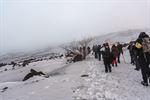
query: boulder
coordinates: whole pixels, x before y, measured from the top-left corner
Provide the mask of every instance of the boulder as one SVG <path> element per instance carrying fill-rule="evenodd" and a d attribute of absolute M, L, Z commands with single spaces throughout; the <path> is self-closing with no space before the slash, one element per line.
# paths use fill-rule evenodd
<path fill-rule="evenodd" d="M 25 81 L 34 76 L 36 76 L 39 75 L 37 76 L 46 75 L 44 73 L 40 71 L 41 72 L 38 72 L 33 69 L 31 69 L 30 72 L 31 73 L 29 73 L 24 77 L 23 81 Z"/>

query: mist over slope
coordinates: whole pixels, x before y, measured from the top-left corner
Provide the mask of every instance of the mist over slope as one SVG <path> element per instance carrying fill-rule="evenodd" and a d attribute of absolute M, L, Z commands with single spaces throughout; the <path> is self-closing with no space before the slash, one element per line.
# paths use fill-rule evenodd
<path fill-rule="evenodd" d="M 129 43 L 131 41 L 135 41 L 138 37 L 141 31 L 142 33 L 143 31 L 150 35 L 150 29 L 145 29 L 141 30 L 143 29 L 139 29 L 137 30 L 130 30 L 126 31 L 116 32 L 111 33 L 101 36 L 96 37 L 92 40 L 94 41 L 91 41 L 89 45 L 92 46 L 93 44 L 97 45 L 95 44 L 103 44 L 105 42 L 110 42 L 108 43 L 113 44 L 117 42 L 124 43 Z"/>
<path fill-rule="evenodd" d="M 66 50 L 63 48 L 59 46 L 55 47 L 53 47 L 45 49 L 37 50 L 30 52 L 22 52 L 12 53 L 0 56 L 0 63 L 10 63 L 12 61 L 17 62 L 22 59 L 23 60 L 34 58 L 45 58 L 57 55 L 61 55 L 66 53 Z"/>
<path fill-rule="evenodd" d="M 14 61 L 18 62 L 26 59 L 30 59 L 34 58 L 39 59 L 43 59 L 35 62 L 31 62 L 25 66 L 19 66 L 7 65 L 0 68 L 0 100 L 150 100 L 150 96 L 149 95 L 150 91 L 150 87 L 146 88 L 140 84 L 141 79 L 141 72 L 133 70 L 135 66 L 130 64 L 130 58 L 128 50 L 124 47 L 124 55 L 126 62 L 126 64 L 121 54 L 121 63 L 116 67 L 112 67 L 112 73 L 105 74 L 103 61 L 99 61 L 95 59 L 92 53 L 87 56 L 86 60 L 81 61 L 74 63 L 66 63 L 67 59 L 64 57 L 60 57 L 52 59 L 48 59 L 51 57 L 63 54 L 67 52 L 65 44 L 62 46 L 44 49 L 39 51 L 35 51 L 27 54 L 21 53 L 11 55 L 3 56 L 8 59 L 2 61 L 7 61 L 9 62 Z M 137 31 L 128 31 L 112 33 L 97 37 L 93 38 L 89 44 L 89 46 L 93 46 L 95 44 L 101 44 L 105 42 L 109 42 L 110 44 L 116 42 L 129 42 L 136 39 L 141 31 L 141 30 Z M 41 71 L 50 77 L 40 76 L 35 76 L 26 81 L 22 81 L 25 76 L 29 73 L 32 68 L 37 71 Z M 146 32 L 150 35 L 150 31 Z M 85 77 L 80 77 L 84 75 Z M 141 97 L 145 97 L 144 99 Z M 69 43 L 66 46 L 67 47 Z"/>
<path fill-rule="evenodd" d="M 65 47 L 72 46 L 72 42 L 70 43 L 63 44 L 55 47 L 51 47 L 44 49 L 46 48 L 42 48 L 39 50 L 37 50 L 30 52 L 27 53 L 23 52 L 12 53 L 0 56 L 0 63 L 4 62 L 5 63 L 10 63 L 12 61 L 17 61 L 21 59 L 23 60 L 31 58 L 39 58 L 53 56 L 55 54 L 59 55 L 67 53 L 68 49 Z M 105 42 L 110 42 L 108 43 L 113 44 L 117 42 L 126 43 L 128 43 L 133 40 L 136 40 L 140 32 L 144 31 L 148 34 L 150 35 L 150 29 L 139 29 L 135 30 L 132 30 L 117 32 L 110 33 L 105 35 L 99 36 L 94 37 L 90 43 L 88 44 L 91 48 L 94 44 L 103 44 Z M 78 43 L 75 45 L 79 45 Z"/>

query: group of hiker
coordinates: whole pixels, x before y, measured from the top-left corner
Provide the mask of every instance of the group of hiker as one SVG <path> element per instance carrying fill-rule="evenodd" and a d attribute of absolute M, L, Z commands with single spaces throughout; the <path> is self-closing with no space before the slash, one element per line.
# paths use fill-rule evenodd
<path fill-rule="evenodd" d="M 150 38 L 145 32 L 141 32 L 137 39 L 138 40 L 132 41 L 130 42 L 127 48 L 129 51 L 131 59 L 131 64 L 136 66 L 135 70 L 139 71 L 141 68 L 141 72 L 143 80 L 142 82 L 141 80 L 141 84 L 145 86 L 148 86 L 148 79 L 150 84 L 150 70 L 149 66 L 150 62 Z M 120 57 L 121 53 L 123 56 L 123 45 L 118 42 L 117 44 L 112 44 L 111 48 L 110 49 L 110 44 L 106 42 L 102 45 L 94 45 L 93 47 L 93 51 L 95 58 L 101 60 L 102 57 L 103 59 L 103 60 L 105 68 L 105 72 L 107 73 L 112 71 L 112 70 L 111 66 L 115 66 L 117 67 L 120 62 Z"/>
<path fill-rule="evenodd" d="M 148 81 L 150 84 L 150 67 L 149 69 L 150 61 L 150 37 L 145 32 L 141 32 L 137 39 L 135 41 L 131 41 L 128 45 L 127 49 L 128 49 L 130 54 L 131 60 L 131 64 L 136 66 L 135 70 L 139 71 L 141 68 L 141 72 L 143 81 L 141 81 L 141 84 L 145 86 L 148 86 Z M 117 67 L 120 62 L 120 57 L 121 53 L 123 56 L 123 49 L 124 45 L 118 42 L 115 44 L 110 45 L 108 42 L 106 42 L 101 45 L 93 45 L 93 51 L 94 57 L 100 61 L 101 61 L 103 57 L 103 60 L 105 68 L 105 72 L 108 73 L 108 72 L 112 72 L 112 67 L 110 66 L 115 66 Z M 82 55 L 77 55 L 75 60 L 78 61 L 82 60 L 80 59 L 85 59 L 85 58 L 88 53 L 89 55 L 91 51 L 90 47 L 82 47 L 84 48 L 80 48 L 80 52 Z M 37 72 L 33 70 L 30 71 L 32 72 L 28 74 L 23 80 L 24 81 L 33 76 L 34 75 L 43 75 L 45 74 L 41 72 Z M 81 56 L 83 55 L 83 57 Z M 124 56 L 123 57 L 124 59 Z"/>
<path fill-rule="evenodd" d="M 93 50 L 96 60 L 98 57 L 99 61 L 100 61 L 102 57 L 104 62 L 105 68 L 105 72 L 108 73 L 106 72 L 111 72 L 111 65 L 114 66 L 116 66 L 117 68 L 118 64 L 119 62 L 120 64 L 120 54 L 123 54 L 123 49 L 122 51 L 123 46 L 118 42 L 116 46 L 114 43 L 110 49 L 110 47 L 109 43 L 105 42 L 107 43 L 105 43 L 101 46 L 102 45 L 95 45 L 93 46 Z M 104 50 L 102 50 L 103 47 Z"/>
<path fill-rule="evenodd" d="M 150 39 L 149 35 L 144 32 L 141 32 L 136 41 L 131 41 L 128 47 L 131 59 L 131 64 L 135 65 L 136 66 L 135 70 L 139 70 L 141 69 L 142 76 L 143 80 L 141 83 L 142 85 L 147 86 L 148 86 L 148 79 L 150 84 L 150 70 L 149 66 L 150 62 Z"/>

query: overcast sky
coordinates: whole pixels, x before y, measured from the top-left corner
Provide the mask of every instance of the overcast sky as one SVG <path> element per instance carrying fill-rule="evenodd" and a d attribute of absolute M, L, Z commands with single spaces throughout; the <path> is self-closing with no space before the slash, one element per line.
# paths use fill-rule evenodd
<path fill-rule="evenodd" d="M 92 36 L 104 34 L 112 32 L 131 29 L 146 28 L 150 27 L 150 0 L 0 0 L 0 55 L 5 53 L 18 51 L 29 50 L 37 48 L 41 48 L 52 45 L 56 45 L 74 40 L 80 39 L 86 36 Z"/>

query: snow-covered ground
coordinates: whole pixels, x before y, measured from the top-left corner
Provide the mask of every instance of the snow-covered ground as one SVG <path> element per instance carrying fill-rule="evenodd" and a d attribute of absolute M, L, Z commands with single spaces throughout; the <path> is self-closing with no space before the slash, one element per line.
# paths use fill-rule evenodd
<path fill-rule="evenodd" d="M 105 73 L 104 70 L 104 66 L 102 61 L 98 61 L 97 59 L 94 59 L 93 55 L 90 55 L 85 61 L 74 63 L 67 65 L 65 65 L 61 59 L 54 60 L 50 61 L 42 61 L 37 63 L 33 63 L 26 67 L 19 69 L 10 71 L 2 72 L 0 75 L 1 82 L 0 85 L 1 92 L 0 93 L 0 100 L 149 100 L 150 98 L 150 87 L 145 87 L 140 84 L 141 79 L 141 75 L 140 71 L 135 71 L 134 69 L 135 67 L 129 64 L 129 60 L 124 61 L 121 56 L 121 65 L 120 63 L 118 67 L 113 67 L 112 69 L 112 73 Z M 20 70 L 23 70 L 27 72 L 28 72 L 30 68 L 35 68 L 37 71 L 40 70 L 46 73 L 49 73 L 55 71 L 53 70 L 59 70 L 60 74 L 55 75 L 48 78 L 43 77 L 41 76 L 37 76 L 32 78 L 27 81 L 23 82 L 21 80 L 25 74 L 26 73 Z M 8 87 L 7 91 L 2 91 L 2 89 L 6 87 Z M 81 77 L 81 75 L 88 75 L 88 77 Z M 124 58 L 127 59 L 128 57 Z M 64 69 L 60 70 L 62 68 Z M 128 53 L 127 51 L 126 54 Z"/>
<path fill-rule="evenodd" d="M 0 100 L 73 100 L 73 92 L 78 83 L 79 85 L 80 83 L 80 77 L 82 74 L 85 69 L 86 71 L 87 65 L 87 61 L 79 62 L 78 62 L 74 64 L 68 64 L 66 65 L 62 59 L 55 59 L 57 60 L 43 61 L 36 63 L 31 63 L 29 66 L 15 70 L 5 71 L 7 72 L 1 72 L 0 77 L 1 81 L 0 86 L 1 91 L 3 91 L 2 89 L 6 87 L 8 87 L 8 89 L 4 92 L 0 92 Z M 37 76 L 32 78 L 27 81 L 23 82 L 21 80 L 27 73 L 32 67 L 38 71 L 42 71 L 47 74 L 54 74 L 54 75 L 47 78 L 41 76 Z M 61 74 L 56 74 L 52 72 L 58 72 Z"/>
<path fill-rule="evenodd" d="M 112 67 L 112 73 L 104 73 L 104 66 L 103 61 L 99 61 L 94 58 L 92 54 L 89 55 L 86 60 L 74 63 L 66 64 L 66 58 L 58 58 L 40 61 L 31 63 L 25 67 L 20 66 L 16 66 L 15 69 L 12 69 L 12 65 L 8 65 L 0 68 L 0 100 L 150 100 L 150 87 L 145 87 L 139 83 L 142 81 L 142 80 L 140 71 L 135 71 L 134 68 L 136 67 L 130 64 L 130 59 L 129 54 L 126 48 L 124 48 L 124 54 L 125 62 L 122 55 L 121 58 L 121 64 L 117 67 Z M 113 42 L 122 40 L 122 42 L 128 42 L 133 39 L 137 38 L 138 34 L 124 34 L 117 35 L 113 34 L 108 36 L 98 37 L 91 41 L 90 45 L 101 43 L 103 41 L 107 40 L 107 42 Z M 22 80 L 26 74 L 30 71 L 31 67 L 37 71 L 42 71 L 46 74 L 51 76 L 49 77 L 39 76 L 35 76 L 24 82 Z M 58 50 L 54 48 L 54 51 L 61 52 L 60 47 Z M 80 76 L 85 75 L 85 78 Z"/>
<path fill-rule="evenodd" d="M 76 89 L 75 96 L 76 100 L 150 100 L 150 94 L 149 96 L 150 91 L 150 87 L 146 87 L 141 85 L 140 83 L 142 80 L 140 71 L 135 71 L 134 69 L 135 67 L 130 64 L 129 63 L 129 62 L 124 63 L 122 58 L 121 65 L 120 63 L 118 67 L 112 67 L 112 73 L 105 73 L 104 68 L 103 62 L 102 61 L 100 62 L 92 57 L 88 64 L 88 69 L 87 73 L 89 76 L 89 77 L 81 79 L 80 82 L 81 82 L 79 86 Z"/>

